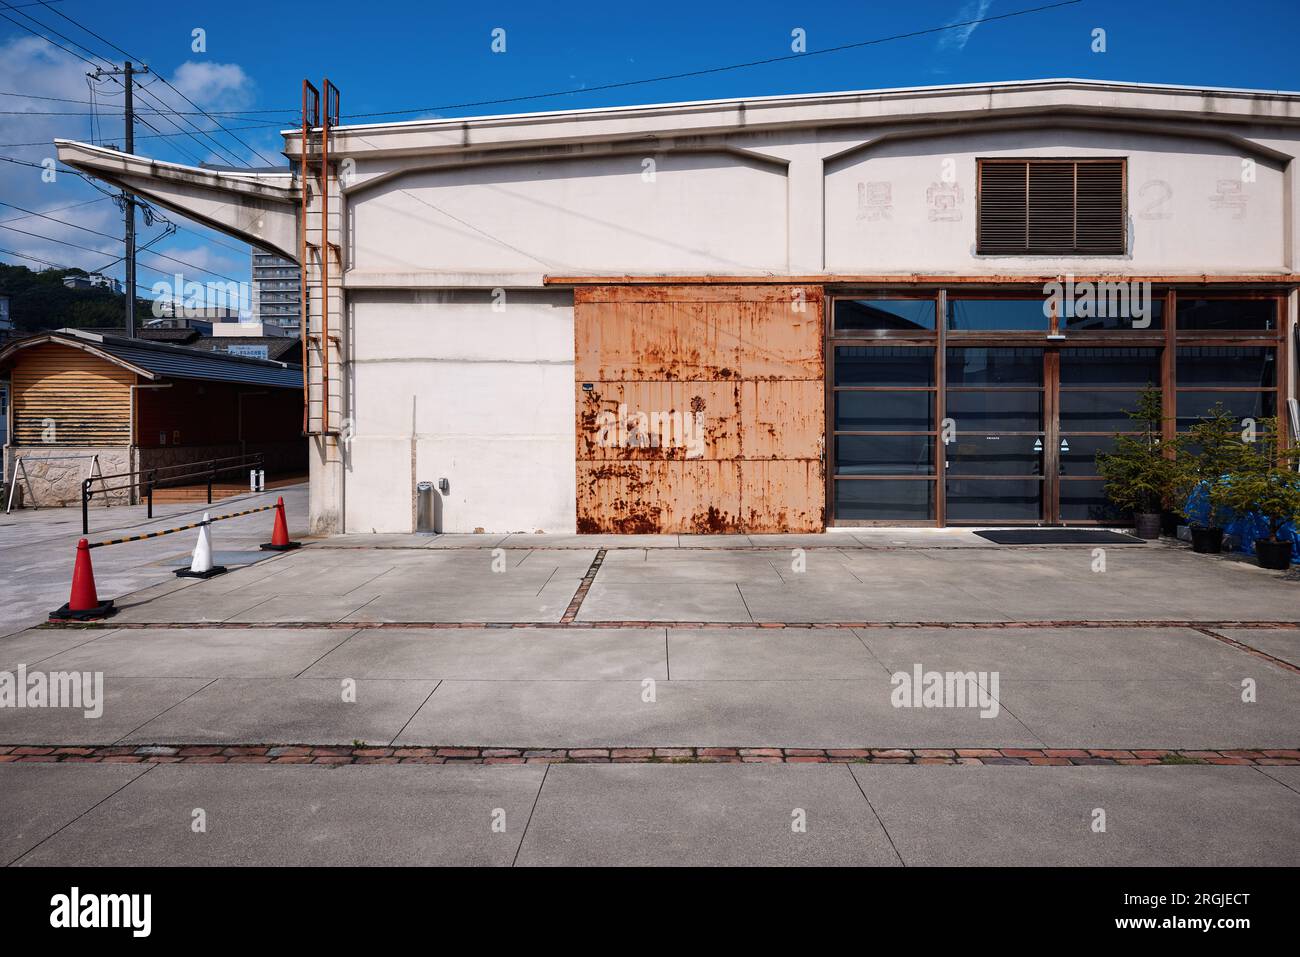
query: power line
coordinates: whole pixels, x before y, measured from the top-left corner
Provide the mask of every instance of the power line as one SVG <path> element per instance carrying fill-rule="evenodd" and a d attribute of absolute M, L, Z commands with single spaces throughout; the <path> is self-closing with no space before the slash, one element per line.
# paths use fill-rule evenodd
<path fill-rule="evenodd" d="M 87 63 L 93 67 L 98 68 L 99 64 L 39 33 L 0 11 L 0 16 L 19 27 L 47 42 L 68 54 Z M 56 31 L 27 14 L 23 13 L 20 15 L 74 45 L 79 47 L 95 57 L 94 53 L 75 41 Z M 6 6 L 0 9 L 13 11 L 19 8 Z"/>
<path fill-rule="evenodd" d="M 67 270 L 74 270 L 87 272 L 80 267 L 74 267 L 63 264 L 56 263 L 26 254 L 21 253 L 11 250 L 0 248 L 0 254 L 3 254 L 25 259 L 58 269 Z"/>
<path fill-rule="evenodd" d="M 193 135 L 188 131 L 160 133 L 137 135 L 136 139 L 147 139 L 172 138 Z M 41 146 L 51 146 L 50 140 L 22 143 L 0 143 L 0 148 L 17 148 Z M 238 130 L 261 129 L 271 126 L 280 126 L 281 124 L 264 123 L 252 126 L 238 127 L 232 128 Z M 140 114 L 136 113 L 138 119 Z"/>
<path fill-rule="evenodd" d="M 69 17 L 42 0 L 42 5 L 58 16 L 99 40 L 131 60 L 139 60 L 139 57 L 135 57 L 111 41 L 87 27 L 83 24 Z M 268 165 L 274 166 L 278 164 L 268 159 L 262 153 L 239 137 L 234 135 L 210 114 L 204 112 L 217 126 Z M 158 74 L 159 80 L 170 89 L 197 110 L 202 111 L 202 108 L 174 86 L 162 75 Z"/>
<path fill-rule="evenodd" d="M 103 202 L 107 197 L 100 197 L 95 199 L 74 203 L 59 207 L 46 211 L 49 213 L 57 212 L 80 207 L 96 203 Z M 14 217 L 4 220 L 0 220 L 0 224 L 19 221 L 28 218 L 32 215 L 40 215 L 38 214 L 28 214 L 20 216 Z"/>
<path fill-rule="evenodd" d="M 1061 0 L 1055 3 L 918 30 L 810 51 L 760 59 L 722 66 L 572 89 L 558 90 L 534 94 L 393 110 L 342 114 L 343 118 L 354 119 L 413 114 L 529 101 L 575 95 L 689 78 L 823 55 L 924 36 L 1047 11 L 1080 3 L 1085 0 Z M 269 114 L 297 115 L 294 108 L 273 109 L 269 108 L 232 111 L 167 111 L 180 115 L 199 115 L 208 117 L 245 118 Z M 43 115 L 90 115 L 83 112 L 51 112 Z M 266 126 L 275 126 L 279 123 L 267 123 Z"/>
<path fill-rule="evenodd" d="M 82 230 L 92 234 L 119 242 L 125 242 L 121 238 L 87 227 L 71 222 L 58 219 L 47 214 L 24 208 L 11 203 L 0 201 L 0 205 L 65 226 Z M 240 282 L 233 278 L 197 265 L 154 250 L 151 255 L 233 282 Z M 14 228 L 5 225 L 0 221 L 0 228 Z M 167 220 L 168 225 L 173 227 L 176 225 Z"/>
<path fill-rule="evenodd" d="M 101 65 L 64 46 L 9 16 L 0 11 L 0 16 L 17 26 L 38 37 L 69 54 L 79 59 L 93 67 L 98 71 L 101 69 Z M 112 61 L 79 42 L 59 32 L 47 24 L 31 16 L 30 14 L 22 13 L 20 15 L 43 29 L 81 49 L 92 56 L 100 59 L 111 66 L 113 66 Z M 241 163 L 246 166 L 251 165 L 238 157 L 232 152 L 225 148 L 213 137 L 192 121 L 186 120 L 200 133 L 207 136 L 216 146 L 215 152 L 220 156 L 224 148 L 227 157 L 232 157 L 236 163 Z M 41 6 L 44 6 L 52 12 L 79 27 L 86 32 L 100 39 L 116 49 L 121 49 L 97 34 L 53 8 L 48 6 L 48 3 L 42 2 Z M 36 114 L 45 115 L 76 115 L 67 111 L 5 111 L 4 115 L 32 115 Z M 167 104 L 158 99 L 154 94 L 147 94 L 156 104 L 164 109 L 157 111 L 157 115 L 166 116 L 170 112 L 175 112 L 168 108 Z M 179 95 L 197 109 L 199 107 L 182 94 L 163 78 L 159 77 L 165 85 L 172 89 Z M 184 129 L 181 125 L 168 117 L 169 121 L 178 131 Z M 140 120 L 156 132 L 161 132 L 146 121 Z M 215 118 L 208 117 L 220 127 L 222 126 Z M 16 8 L 7 6 L 0 10 L 12 10 Z M 248 145 L 237 137 L 234 137 L 247 147 Z M 114 82 L 122 83 L 114 78 Z M 140 92 L 145 93 L 144 88 Z M 84 115 L 95 115 L 93 114 L 81 114 Z M 261 158 L 265 161 L 265 156 Z M 197 163 L 202 161 L 195 160 Z M 131 59 L 140 59 L 132 57 Z M 192 138 L 194 134 L 190 134 Z"/>
<path fill-rule="evenodd" d="M 27 216 L 34 216 L 57 223 L 61 226 L 70 226 L 74 229 L 79 229 L 119 243 L 126 241 L 113 235 L 102 233 L 97 229 L 92 229 L 88 226 L 84 226 L 64 220 L 60 220 L 45 213 L 36 212 L 35 209 L 28 209 L 12 203 L 6 203 L 0 199 L 0 204 L 23 213 L 27 213 Z M 149 254 L 192 269 L 198 269 L 200 273 L 206 273 L 210 276 L 215 276 L 221 280 L 228 280 L 232 282 L 240 282 L 236 278 L 228 276 L 224 273 L 215 272 L 211 269 L 205 269 L 199 265 L 161 252 L 154 251 Z M 4 222 L 13 222 L 14 220 L 0 221 L 0 229 L 13 229 L 14 233 L 22 233 L 22 229 L 15 229 L 11 226 L 6 226 Z M 175 226 L 174 222 L 167 220 L 169 226 Z M 34 233 L 27 233 L 27 235 L 37 235 Z"/>
<path fill-rule="evenodd" d="M 1 228 L 25 235 L 43 241 L 66 246 L 100 255 L 112 255 L 101 250 L 68 241 L 55 238 L 5 225 L 0 225 Z M 238 283 L 241 281 L 202 268 L 156 251 L 150 251 L 150 255 L 176 262 L 229 281 Z M 153 266 L 140 262 L 140 267 L 170 278 L 173 274 Z M 89 272 L 100 272 L 121 261 L 124 257 L 119 257 Z M 110 236 L 106 238 L 113 239 L 118 242 L 124 242 L 120 238 Z M 149 242 L 155 242 L 164 237 L 159 236 Z M 75 227 L 75 224 L 64 224 L 74 226 L 74 228 L 86 228 L 84 227 Z M 95 234 L 94 230 L 86 230 Z M 141 247 L 141 252 L 147 247 Z M 22 255 L 15 252 L 14 255 Z M 101 233 L 97 235 L 106 235 Z"/>

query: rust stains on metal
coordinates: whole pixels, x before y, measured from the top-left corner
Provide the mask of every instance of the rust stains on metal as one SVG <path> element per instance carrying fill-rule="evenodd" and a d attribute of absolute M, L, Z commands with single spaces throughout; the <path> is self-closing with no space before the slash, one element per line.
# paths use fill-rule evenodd
<path fill-rule="evenodd" d="M 822 294 L 820 286 L 714 285 L 587 286 L 575 290 L 577 507 L 579 532 L 735 532 L 812 531 L 824 528 Z"/>

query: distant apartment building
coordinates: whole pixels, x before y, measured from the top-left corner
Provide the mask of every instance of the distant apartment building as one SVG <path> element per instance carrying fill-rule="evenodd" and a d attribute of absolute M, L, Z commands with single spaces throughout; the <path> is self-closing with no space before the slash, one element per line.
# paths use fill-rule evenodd
<path fill-rule="evenodd" d="M 282 328 L 290 335 L 298 335 L 301 321 L 299 268 L 295 262 L 275 255 L 254 250 L 252 254 L 252 310 L 255 321 L 266 324 L 273 324 Z"/>
<path fill-rule="evenodd" d="M 68 288 L 75 289 L 106 289 L 115 293 L 120 293 L 124 290 L 122 284 L 119 280 L 96 273 L 83 276 L 70 275 L 63 278 L 63 285 Z"/>

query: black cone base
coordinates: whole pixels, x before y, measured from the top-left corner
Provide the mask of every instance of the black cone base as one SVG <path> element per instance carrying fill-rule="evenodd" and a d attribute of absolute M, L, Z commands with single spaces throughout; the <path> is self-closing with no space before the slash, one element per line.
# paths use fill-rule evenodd
<path fill-rule="evenodd" d="M 91 609 L 72 611 L 66 603 L 59 609 L 49 614 L 49 621 L 94 621 L 110 617 L 117 612 L 113 600 L 108 600 Z"/>
<path fill-rule="evenodd" d="M 225 566 L 214 566 L 206 572 L 196 572 L 187 567 L 175 570 L 175 576 L 183 578 L 188 578 L 207 579 L 225 573 L 227 570 Z"/>

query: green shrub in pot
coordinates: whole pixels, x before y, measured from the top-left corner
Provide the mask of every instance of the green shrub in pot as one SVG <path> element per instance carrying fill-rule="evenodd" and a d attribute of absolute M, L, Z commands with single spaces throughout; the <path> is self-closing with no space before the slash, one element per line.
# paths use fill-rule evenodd
<path fill-rule="evenodd" d="M 1117 507 L 1133 513 L 1139 537 L 1158 538 L 1162 509 L 1174 507 L 1178 485 L 1177 463 L 1173 455 L 1180 443 L 1178 439 L 1168 442 L 1163 441 L 1162 395 L 1159 388 L 1149 387 L 1140 393 L 1136 407 L 1125 412 L 1135 423 L 1134 434 L 1116 434 L 1113 449 L 1097 454 L 1098 473 L 1105 481 L 1105 494 Z"/>
<path fill-rule="evenodd" d="M 1258 443 L 1246 446 L 1247 450 L 1237 468 L 1228 478 L 1224 499 L 1226 505 L 1242 516 L 1256 514 L 1262 519 L 1268 533 L 1265 538 L 1255 538 L 1254 545 L 1258 561 L 1262 567 L 1284 570 L 1291 564 L 1292 541 L 1280 537 L 1286 525 L 1300 526 L 1300 476 L 1291 463 L 1300 453 L 1298 449 L 1284 449 L 1281 443 L 1276 418 L 1262 420 Z"/>
<path fill-rule="evenodd" d="M 1242 432 L 1239 420 L 1219 402 L 1212 409 L 1186 433 L 1181 436 L 1175 468 L 1175 497 L 1180 506 L 1184 506 L 1198 487 L 1204 489 L 1206 500 L 1206 519 L 1205 523 L 1191 522 L 1194 550 L 1214 553 L 1220 551 L 1224 525 L 1229 517 L 1229 476 L 1241 469 L 1251 449 Z"/>

